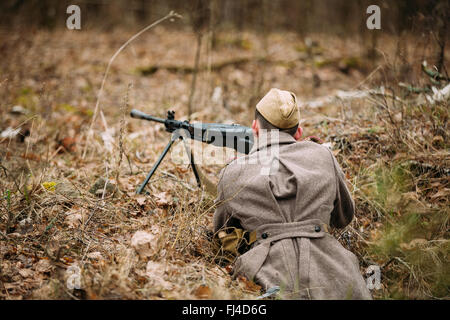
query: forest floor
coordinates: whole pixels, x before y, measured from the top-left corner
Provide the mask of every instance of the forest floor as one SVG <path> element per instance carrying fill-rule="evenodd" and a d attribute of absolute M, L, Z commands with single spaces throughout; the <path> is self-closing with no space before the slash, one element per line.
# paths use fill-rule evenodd
<path fill-rule="evenodd" d="M 96 100 L 109 58 L 133 33 L 122 30 L 111 32 L 33 31 L 21 34 L 1 31 L 0 108 L 0 299 L 253 299 L 260 295 L 260 287 L 244 278 L 232 279 L 227 270 L 214 262 L 215 252 L 207 237 L 214 210 L 214 198 L 195 186 L 195 178 L 187 165 L 176 163 L 171 155 L 167 157 L 148 186 L 149 196 L 136 195 L 135 191 L 169 140 L 163 125 L 129 118 L 131 107 L 164 118 L 168 110 L 175 110 L 177 119 L 186 120 L 195 58 L 195 35 L 190 32 L 170 30 L 157 26 L 127 47 L 112 64 L 99 105 L 99 113 L 93 122 Z M 315 135 L 330 145 L 348 178 L 356 204 L 356 216 L 348 228 L 332 231 L 342 244 L 357 255 L 364 275 L 370 265 L 381 267 L 381 287 L 372 291 L 375 298 L 450 298 L 449 241 L 449 155 L 448 100 L 430 101 L 422 94 L 412 94 L 397 85 L 401 81 L 423 88 L 430 81 L 421 71 L 421 62 L 433 55 L 433 48 L 424 41 L 381 39 L 382 49 L 375 60 L 364 59 L 364 47 L 358 40 L 311 34 L 311 42 L 291 33 L 276 33 L 260 36 L 250 32 L 236 33 L 218 33 L 214 48 L 208 37 L 203 38 L 200 65 L 193 102 L 192 121 L 235 123 L 250 126 L 256 102 L 272 87 L 294 91 L 299 99 L 305 136 Z M 223 164 L 205 162 L 200 167 L 215 182 Z M 204 158 L 201 152 L 213 152 L 196 144 L 196 159 Z"/>

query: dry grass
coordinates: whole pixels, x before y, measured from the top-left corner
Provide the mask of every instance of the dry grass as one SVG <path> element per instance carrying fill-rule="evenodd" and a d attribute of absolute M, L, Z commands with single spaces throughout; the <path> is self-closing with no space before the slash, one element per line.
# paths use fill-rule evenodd
<path fill-rule="evenodd" d="M 137 72 L 140 68 L 155 65 L 191 65 L 195 58 L 189 44 L 195 39 L 192 33 L 169 31 L 158 28 L 122 53 L 111 68 L 102 103 L 105 119 L 99 117 L 95 123 L 93 136 L 88 139 L 88 130 L 105 66 L 110 56 L 131 35 L 127 33 L 99 34 L 39 31 L 33 36 L 6 36 L 0 83 L 0 132 L 9 127 L 22 129 L 15 138 L 0 138 L 0 298 L 5 299 L 37 298 L 56 299 L 252 299 L 259 295 L 258 288 L 244 280 L 232 280 L 225 269 L 214 263 L 215 253 L 208 239 L 214 207 L 213 198 L 195 187 L 195 180 L 187 165 L 175 165 L 167 158 L 148 187 L 151 196 L 136 196 L 134 191 L 168 141 L 168 136 L 160 125 L 127 119 L 127 109 L 137 107 L 158 116 L 164 116 L 168 108 L 176 110 L 178 118 L 185 117 L 189 95 L 190 73 L 175 73 L 161 68 L 145 78 Z M 336 236 L 360 258 L 362 270 L 373 263 L 383 266 L 383 289 L 375 292 L 377 298 L 444 298 L 449 296 L 448 249 L 448 103 L 434 106 L 408 101 L 394 102 L 385 96 L 302 110 L 306 135 L 317 135 L 333 144 L 334 151 L 352 183 L 357 207 L 357 217 L 347 229 L 335 231 Z M 276 63 L 247 62 L 240 66 L 229 65 L 219 70 L 199 72 L 192 119 L 213 122 L 233 121 L 248 125 L 253 113 L 252 104 L 270 87 L 282 87 L 293 91 L 305 99 L 328 95 L 332 89 L 353 89 L 357 84 L 374 85 L 388 81 L 382 74 L 395 78 L 388 50 L 380 61 L 383 73 L 365 82 L 366 71 L 352 67 L 347 75 L 331 63 L 321 67 L 302 55 L 303 41 L 293 34 L 271 34 L 267 53 Z M 202 52 L 200 64 L 242 57 L 261 57 L 264 39 L 254 34 L 243 34 L 239 41 L 224 34 L 216 52 Z M 350 40 L 342 42 L 324 37 L 320 39 L 326 60 L 358 55 L 361 49 Z M 136 231 L 146 231 L 154 237 L 149 255 L 141 257 L 130 243 Z M 78 266 L 81 273 L 81 290 L 67 288 L 71 266 Z M 217 179 L 220 165 L 202 167 L 212 180 Z M 314 88 L 312 79 L 314 72 L 322 79 L 320 86 Z M 223 91 L 219 99 L 212 98 L 216 87 Z M 395 51 L 395 41 L 390 40 L 385 47 Z M 11 112 L 14 105 L 20 105 L 24 111 Z"/>

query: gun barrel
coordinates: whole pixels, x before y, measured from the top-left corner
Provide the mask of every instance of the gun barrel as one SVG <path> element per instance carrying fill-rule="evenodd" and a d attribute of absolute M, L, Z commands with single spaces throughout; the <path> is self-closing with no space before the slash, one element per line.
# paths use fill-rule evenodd
<path fill-rule="evenodd" d="M 150 121 L 153 121 L 161 123 L 165 123 L 165 119 L 154 117 L 145 113 L 141 111 L 136 109 L 132 109 L 130 113 L 130 116 L 134 118 L 142 119 Z"/>

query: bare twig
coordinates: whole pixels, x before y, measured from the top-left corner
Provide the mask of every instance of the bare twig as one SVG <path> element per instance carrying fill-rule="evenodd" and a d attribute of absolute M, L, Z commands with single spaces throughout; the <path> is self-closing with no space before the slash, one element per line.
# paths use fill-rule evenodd
<path fill-rule="evenodd" d="M 195 59 L 195 63 L 193 75 L 191 85 L 191 89 L 188 104 L 188 120 L 190 120 L 190 118 L 192 111 L 192 106 L 193 98 L 195 93 L 197 76 L 199 66 L 200 54 L 201 48 L 202 34 L 203 33 L 199 32 L 197 34 L 197 46 Z"/>
<path fill-rule="evenodd" d="M 111 66 L 113 62 L 120 52 L 133 41 L 145 32 L 166 20 L 170 19 L 179 18 L 182 16 L 173 11 L 172 11 L 162 18 L 147 26 L 127 40 L 114 54 L 109 61 L 105 72 L 103 78 L 101 86 L 97 96 L 96 104 L 92 120 L 88 131 L 88 135 L 86 138 L 87 141 L 91 135 L 92 137 L 92 129 L 98 113 L 99 111 L 99 106 L 101 97 L 102 97 L 104 85 L 105 85 L 108 73 Z M 82 157 L 84 159 L 86 154 L 87 148 L 87 144 L 86 142 Z"/>
<path fill-rule="evenodd" d="M 128 112 L 129 106 L 129 92 L 132 87 L 132 83 L 129 83 L 123 106 L 122 107 L 122 114 L 120 122 L 119 144 L 119 157 L 117 166 L 116 171 L 116 182 L 118 187 L 120 186 L 119 178 L 119 174 L 123 156 L 124 152 L 123 140 L 123 136 L 125 132 L 126 122 L 125 116 Z M 119 190 L 119 188 L 116 188 L 116 190 Z"/>

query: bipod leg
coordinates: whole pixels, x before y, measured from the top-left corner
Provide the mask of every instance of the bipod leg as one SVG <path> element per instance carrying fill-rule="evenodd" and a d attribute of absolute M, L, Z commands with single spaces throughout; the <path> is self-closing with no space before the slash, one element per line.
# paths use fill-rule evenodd
<path fill-rule="evenodd" d="M 201 181 L 195 163 L 193 154 L 185 140 L 183 136 L 183 141 L 187 155 L 188 155 L 192 169 L 196 179 L 198 187 L 200 188 L 201 186 Z"/>
<path fill-rule="evenodd" d="M 173 144 L 179 137 L 180 136 L 172 135 L 171 139 L 154 165 L 144 181 L 139 187 L 137 191 L 136 192 L 137 194 L 141 194 L 143 190 L 148 183 L 150 179 L 162 161 Z"/>

